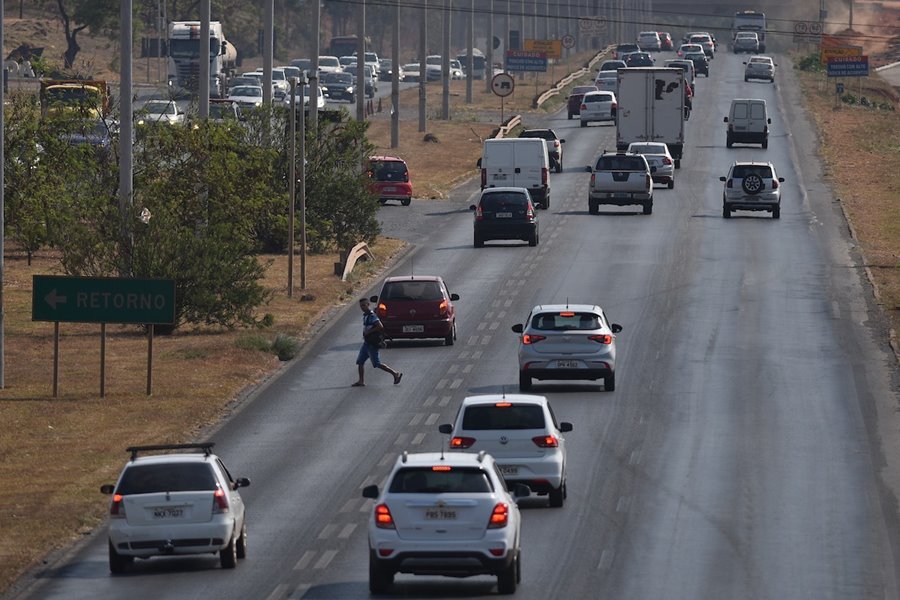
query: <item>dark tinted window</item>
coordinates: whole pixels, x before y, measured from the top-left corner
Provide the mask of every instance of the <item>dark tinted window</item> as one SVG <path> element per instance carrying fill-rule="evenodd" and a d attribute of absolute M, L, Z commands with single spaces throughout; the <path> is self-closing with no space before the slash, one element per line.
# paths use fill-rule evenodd
<path fill-rule="evenodd" d="M 501 211 L 513 209 L 525 210 L 527 207 L 527 200 L 526 196 L 520 193 L 512 192 L 496 192 L 482 195 L 481 202 L 481 207 L 483 211 Z"/>
<path fill-rule="evenodd" d="M 168 492 L 197 491 L 211 491 L 216 489 L 216 480 L 211 465 L 204 463 L 170 463 L 170 464 L 136 465 L 127 468 L 116 492 L 123 495 Z"/>
<path fill-rule="evenodd" d="M 386 282 L 379 299 L 386 300 L 427 301 L 442 300 L 444 297 L 440 286 L 437 281 L 407 281 L 403 282 Z"/>
<path fill-rule="evenodd" d="M 371 164 L 374 179 L 378 181 L 408 181 L 408 172 L 407 165 L 399 161 L 373 161 Z"/>
<path fill-rule="evenodd" d="M 646 167 L 643 158 L 632 156 L 612 155 L 610 156 L 603 156 L 599 158 L 596 167 L 596 171 L 645 171 Z"/>
<path fill-rule="evenodd" d="M 541 407 L 533 404 L 510 404 L 506 406 L 484 405 L 470 406 L 466 408 L 463 418 L 462 428 L 467 431 L 480 430 L 529 429 L 543 429 L 545 425 L 544 414 Z"/>
<path fill-rule="evenodd" d="M 519 137 L 524 138 L 538 138 L 546 140 L 552 140 L 557 138 L 552 131 L 548 130 L 526 130 L 520 133 Z"/>
<path fill-rule="evenodd" d="M 490 481 L 486 473 L 479 468 L 461 467 L 447 467 L 448 470 L 435 470 L 431 467 L 412 467 L 399 470 L 395 475 L 389 487 L 389 493 L 489 493 L 493 491 Z"/>
<path fill-rule="evenodd" d="M 608 102 L 612 101 L 612 96 L 609 94 L 586 94 L 583 99 L 584 103 L 601 102 Z"/>
<path fill-rule="evenodd" d="M 751 174 L 755 174 L 763 178 L 772 178 L 771 168 L 763 165 L 736 165 L 733 169 L 732 174 L 732 178 L 744 178 Z"/>
<path fill-rule="evenodd" d="M 593 330 L 600 327 L 600 321 L 597 315 L 591 313 L 567 312 L 545 313 L 539 313 L 532 318 L 531 327 L 536 329 L 554 331 L 579 330 Z"/>

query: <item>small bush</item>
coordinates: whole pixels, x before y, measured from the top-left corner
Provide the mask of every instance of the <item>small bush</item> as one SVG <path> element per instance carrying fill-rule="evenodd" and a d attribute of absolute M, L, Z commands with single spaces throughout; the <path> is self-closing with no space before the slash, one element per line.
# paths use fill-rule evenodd
<path fill-rule="evenodd" d="M 271 345 L 271 351 L 282 361 L 287 361 L 292 359 L 297 355 L 299 348 L 299 343 L 294 337 L 279 333 L 275 338 Z"/>
<path fill-rule="evenodd" d="M 796 63 L 797 68 L 803 71 L 814 72 L 822 72 L 826 69 L 821 63 L 819 54 L 815 53 L 804 56 Z"/>
<path fill-rule="evenodd" d="M 249 334 L 238 336 L 235 341 L 235 346 L 243 350 L 253 350 L 267 352 L 271 349 L 271 345 L 266 335 L 261 333 L 249 333 Z"/>
<path fill-rule="evenodd" d="M 856 105 L 859 101 L 857 97 L 851 93 L 847 93 L 841 96 L 841 101 L 846 104 L 852 105 Z"/>

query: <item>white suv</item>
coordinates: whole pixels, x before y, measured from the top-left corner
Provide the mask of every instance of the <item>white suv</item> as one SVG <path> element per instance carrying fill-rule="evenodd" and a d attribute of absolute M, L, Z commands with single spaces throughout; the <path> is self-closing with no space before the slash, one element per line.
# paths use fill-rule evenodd
<path fill-rule="evenodd" d="M 731 167 L 727 176 L 719 178 L 725 183 L 723 194 L 723 218 L 730 218 L 733 210 L 767 211 L 772 213 L 772 217 L 776 219 L 780 218 L 780 208 L 781 194 L 780 183 L 785 182 L 784 178 L 777 176 L 774 165 L 769 162 L 735 162 Z"/>
<path fill-rule="evenodd" d="M 111 495 L 109 537 L 109 567 L 112 574 L 122 574 L 136 557 L 147 558 L 153 556 L 219 553 L 222 568 L 234 568 L 238 559 L 245 559 L 247 548 L 245 508 L 237 488 L 251 485 L 248 478 L 233 478 L 217 455 L 210 453 L 214 443 L 128 447 L 131 458 L 124 468 L 116 485 L 101 485 L 101 492 Z M 138 456 L 148 452 L 163 452 L 172 450 L 194 450 L 190 452 Z"/>
<path fill-rule="evenodd" d="M 549 506 L 562 507 L 566 496 L 566 448 L 563 433 L 572 431 L 572 423 L 558 423 L 547 398 L 543 396 L 515 394 L 473 396 L 465 398 L 453 424 L 439 425 L 439 431 L 452 436 L 449 443 L 450 450 L 483 451 L 492 455 L 505 479 L 509 484 L 523 484 L 539 495 L 549 495 Z"/>
<path fill-rule="evenodd" d="M 516 486 L 511 494 L 493 458 L 485 453 L 431 453 L 411 454 L 404 452 L 397 460 L 381 492 L 374 484 L 363 489 L 362 496 L 376 500 L 368 526 L 369 552 L 369 587 L 372 594 L 385 593 L 393 582 L 395 573 L 465 577 L 477 575 L 497 575 L 500 594 L 513 594 L 521 578 L 520 555 L 520 515 L 515 498 L 528 496 L 530 492 L 525 486 Z"/>

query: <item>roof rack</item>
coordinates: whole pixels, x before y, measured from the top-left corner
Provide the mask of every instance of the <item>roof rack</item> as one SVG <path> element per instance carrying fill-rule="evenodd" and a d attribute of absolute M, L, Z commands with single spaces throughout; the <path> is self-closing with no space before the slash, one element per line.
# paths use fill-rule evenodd
<path fill-rule="evenodd" d="M 204 443 L 178 444 L 149 445 L 127 447 L 125 451 L 131 453 L 131 461 L 135 460 L 139 453 L 167 450 L 202 450 L 205 456 L 209 456 L 212 452 L 211 451 L 215 444 L 212 442 Z"/>

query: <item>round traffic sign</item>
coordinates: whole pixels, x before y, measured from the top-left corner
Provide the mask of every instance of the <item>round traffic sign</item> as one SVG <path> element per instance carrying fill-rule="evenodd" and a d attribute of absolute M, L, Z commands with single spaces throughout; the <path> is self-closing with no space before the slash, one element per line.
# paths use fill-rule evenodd
<path fill-rule="evenodd" d="M 817 22 L 811 22 L 809 25 L 809 32 L 814 35 L 822 35 L 822 27 L 821 23 Z"/>
<path fill-rule="evenodd" d="M 566 34 L 566 35 L 562 37 L 561 41 L 564 48 L 569 49 L 574 48 L 576 41 L 574 36 L 570 34 Z"/>
<path fill-rule="evenodd" d="M 493 93 L 501 97 L 505 97 L 510 95 L 514 92 L 515 82 L 511 75 L 507 73 L 499 73 L 492 78 L 491 85 Z"/>
<path fill-rule="evenodd" d="M 799 21 L 794 24 L 794 32 L 797 34 L 806 34 L 808 30 L 808 23 L 804 21 Z"/>

